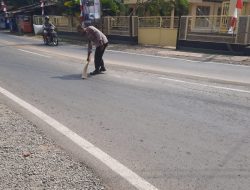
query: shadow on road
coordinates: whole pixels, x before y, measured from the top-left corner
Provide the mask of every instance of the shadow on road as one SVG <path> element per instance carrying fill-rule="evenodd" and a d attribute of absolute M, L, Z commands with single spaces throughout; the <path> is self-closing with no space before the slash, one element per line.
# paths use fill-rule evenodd
<path fill-rule="evenodd" d="M 79 74 L 74 74 L 70 75 L 66 75 L 51 77 L 52 78 L 53 78 L 65 80 L 84 80 L 80 77 L 83 75 Z"/>

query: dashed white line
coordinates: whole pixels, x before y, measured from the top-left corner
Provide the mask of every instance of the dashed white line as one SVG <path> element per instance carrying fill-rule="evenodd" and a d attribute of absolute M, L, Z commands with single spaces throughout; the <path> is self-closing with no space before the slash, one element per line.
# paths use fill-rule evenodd
<path fill-rule="evenodd" d="M 106 153 L 94 145 L 77 134 L 59 122 L 38 109 L 25 101 L 21 99 L 5 89 L 1 87 L 0 88 L 0 92 L 4 95 L 24 108 L 48 124 L 62 134 L 71 140 L 76 144 L 99 160 L 106 165 L 115 172 L 121 176 L 131 184 L 139 190 L 158 190 L 158 189 L 141 177 L 125 166 L 115 159 L 110 156 Z"/>
<path fill-rule="evenodd" d="M 51 56 L 49 56 L 37 53 L 25 50 L 21 49 L 17 49 L 20 51 L 32 54 L 44 57 L 51 58 Z"/>
<path fill-rule="evenodd" d="M 160 79 L 171 81 L 181 83 L 194 85 L 207 87 L 219 89 L 232 91 L 246 93 L 250 93 L 250 91 L 246 90 L 244 90 L 232 88 L 225 87 L 212 85 L 208 85 L 199 83 L 191 82 L 180 80 L 174 79 L 163 77 L 157 77 Z"/>

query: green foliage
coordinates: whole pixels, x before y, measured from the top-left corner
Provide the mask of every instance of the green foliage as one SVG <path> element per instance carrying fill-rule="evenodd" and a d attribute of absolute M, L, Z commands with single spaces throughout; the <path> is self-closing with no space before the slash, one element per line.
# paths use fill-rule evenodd
<path fill-rule="evenodd" d="M 188 0 L 177 0 L 173 2 L 175 9 L 176 15 L 186 15 L 188 12 L 188 7 L 189 5 Z"/>
<path fill-rule="evenodd" d="M 81 0 L 67 0 L 65 1 L 61 0 L 59 4 L 61 4 L 62 9 L 61 10 L 63 14 L 70 15 L 79 14 L 80 11 L 79 6 L 79 1 Z"/>
<path fill-rule="evenodd" d="M 68 8 L 74 7 L 79 5 L 79 0 L 71 0 L 69 1 L 65 1 L 64 4 L 65 7 L 70 7 Z"/>
<path fill-rule="evenodd" d="M 119 11 L 120 15 L 126 15 L 128 11 L 128 7 L 122 3 L 119 3 L 119 9 L 120 13 Z"/>
<path fill-rule="evenodd" d="M 161 0 L 148 0 L 148 1 L 141 3 L 140 2 L 137 6 L 136 14 L 139 16 L 165 16 L 170 15 L 171 11 L 173 8 L 172 2 L 171 1 Z"/>
<path fill-rule="evenodd" d="M 103 12 L 104 10 L 105 15 L 109 15 L 114 16 L 119 14 L 120 12 L 120 3 L 119 3 L 114 0 L 101 0 L 102 8 Z"/>
<path fill-rule="evenodd" d="M 171 14 L 171 10 L 175 8 L 175 14 L 178 15 L 184 15 L 188 13 L 188 0 L 149 0 L 147 1 L 142 3 L 138 3 L 142 1 L 138 1 L 136 11 L 133 13 L 139 16 L 168 16 Z M 100 0 L 104 16 L 105 15 L 109 15 L 113 16 L 118 15 L 127 15 L 131 12 L 130 11 L 128 7 L 122 3 L 120 3 L 115 0 Z M 57 5 L 61 7 L 61 11 L 65 13 L 66 14 L 70 15 L 81 12 L 79 10 L 79 1 L 81 0 L 59 0 Z M 23 6 L 30 5 L 36 3 L 40 3 L 40 0 L 7 0 L 5 1 L 8 6 L 13 6 L 16 8 Z"/>
<path fill-rule="evenodd" d="M 137 6 L 136 15 L 141 16 L 168 16 L 170 15 L 172 10 L 175 9 L 177 15 L 182 14 L 182 15 L 187 13 L 188 9 L 188 0 L 149 0 L 147 1 L 142 3 L 138 3 Z"/>

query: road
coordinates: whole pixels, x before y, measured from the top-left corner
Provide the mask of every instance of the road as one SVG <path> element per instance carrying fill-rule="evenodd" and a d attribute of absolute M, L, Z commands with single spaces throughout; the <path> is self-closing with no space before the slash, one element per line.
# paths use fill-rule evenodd
<path fill-rule="evenodd" d="M 87 80 L 82 80 L 80 74 L 83 67 L 81 63 L 86 54 L 86 49 L 80 46 L 66 44 L 55 47 L 45 47 L 39 39 L 8 35 L 0 33 L 0 52 L 1 56 L 0 67 L 0 80 L 1 94 L 12 107 L 18 103 L 11 101 L 10 96 L 14 94 L 20 104 L 16 106 L 18 110 L 38 124 L 64 148 L 77 158 L 87 163 L 97 171 L 112 189 L 126 190 L 131 189 L 153 189 L 166 190 L 170 189 L 187 190 L 195 189 L 204 190 L 226 189 L 231 190 L 239 189 L 246 190 L 250 185 L 250 91 L 250 67 L 217 63 L 168 58 L 109 50 L 105 54 L 107 73 L 89 77 Z M 26 104 L 32 105 L 25 109 L 20 108 Z M 94 69 L 92 63 L 90 70 Z"/>

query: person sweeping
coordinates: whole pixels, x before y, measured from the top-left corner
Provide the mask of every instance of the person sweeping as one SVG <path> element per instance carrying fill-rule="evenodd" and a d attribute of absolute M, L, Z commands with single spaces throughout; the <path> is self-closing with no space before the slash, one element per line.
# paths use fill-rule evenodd
<path fill-rule="evenodd" d="M 90 26 L 84 27 L 80 25 L 77 27 L 77 31 L 84 36 L 86 36 L 88 40 L 88 51 L 87 60 L 89 63 L 91 55 L 93 44 L 96 46 L 94 58 L 95 70 L 92 72 L 90 72 L 90 75 L 95 75 L 100 73 L 106 71 L 105 65 L 104 64 L 103 57 L 105 50 L 108 45 L 108 40 L 106 36 L 99 30 L 96 27 L 92 26 Z"/>

